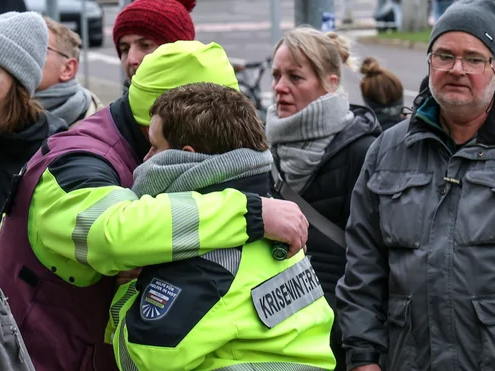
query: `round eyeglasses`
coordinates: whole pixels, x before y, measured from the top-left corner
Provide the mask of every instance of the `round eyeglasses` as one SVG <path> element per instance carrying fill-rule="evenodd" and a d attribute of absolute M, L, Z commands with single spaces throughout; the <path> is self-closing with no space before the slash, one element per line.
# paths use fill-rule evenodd
<path fill-rule="evenodd" d="M 66 54 L 50 47 L 47 47 L 47 50 L 51 51 L 59 55 L 68 59 L 71 59 L 69 58 L 71 57 Z"/>
<path fill-rule="evenodd" d="M 457 60 L 461 61 L 463 71 L 467 74 L 482 74 L 485 72 L 487 64 L 489 64 L 493 70 L 493 66 L 491 65 L 493 58 L 491 57 L 487 59 L 480 57 L 476 56 L 464 57 L 456 57 L 450 54 L 442 53 L 428 53 L 428 62 L 433 69 L 441 71 L 451 71 L 454 67 Z"/>

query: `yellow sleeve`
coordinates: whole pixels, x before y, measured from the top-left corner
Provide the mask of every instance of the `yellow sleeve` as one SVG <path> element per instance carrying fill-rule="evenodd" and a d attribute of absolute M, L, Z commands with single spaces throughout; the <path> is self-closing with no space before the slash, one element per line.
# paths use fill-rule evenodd
<path fill-rule="evenodd" d="M 230 189 L 205 195 L 194 192 L 163 194 L 156 197 L 144 196 L 140 199 L 129 189 L 115 186 L 84 188 L 66 192 L 59 186 L 55 177 L 46 169 L 34 192 L 29 213 L 28 232 L 31 245 L 39 260 L 48 268 L 56 266 L 56 274 L 65 280 L 79 286 L 87 286 L 97 281 L 101 275 L 114 275 L 123 270 L 189 258 L 203 254 L 214 249 L 240 246 L 251 240 L 261 238 L 263 234 L 263 223 L 261 217 L 261 199 L 257 196 L 249 195 Z"/>

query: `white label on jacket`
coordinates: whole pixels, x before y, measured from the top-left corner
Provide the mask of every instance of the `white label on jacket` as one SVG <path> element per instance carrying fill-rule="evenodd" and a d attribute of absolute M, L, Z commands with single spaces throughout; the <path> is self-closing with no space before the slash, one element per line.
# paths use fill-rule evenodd
<path fill-rule="evenodd" d="M 268 328 L 272 328 L 283 321 L 323 296 L 324 294 L 319 281 L 307 257 L 291 267 L 268 280 L 251 290 L 251 294 L 254 306 L 260 319 Z"/>

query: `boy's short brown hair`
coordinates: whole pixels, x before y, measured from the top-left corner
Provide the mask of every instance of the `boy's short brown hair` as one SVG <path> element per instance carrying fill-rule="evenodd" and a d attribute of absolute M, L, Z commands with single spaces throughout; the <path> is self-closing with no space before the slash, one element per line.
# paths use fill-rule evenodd
<path fill-rule="evenodd" d="M 171 149 L 181 149 L 188 144 L 197 152 L 208 154 L 219 154 L 241 148 L 246 148 L 261 151 L 267 150 L 268 146 L 262 124 L 258 118 L 254 106 L 243 94 L 231 88 L 210 83 L 196 83 L 178 87 L 170 90 L 161 95 L 155 102 L 150 111 L 151 116 L 158 115 L 162 121 L 162 134 L 169 143 Z"/>

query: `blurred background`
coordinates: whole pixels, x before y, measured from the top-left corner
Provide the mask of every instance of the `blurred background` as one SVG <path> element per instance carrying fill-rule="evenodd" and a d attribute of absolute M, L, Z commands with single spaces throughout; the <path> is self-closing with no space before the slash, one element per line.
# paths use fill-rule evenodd
<path fill-rule="evenodd" d="M 271 56 L 273 45 L 283 31 L 301 23 L 309 23 L 317 28 L 332 29 L 345 34 L 354 41 L 354 52 L 359 61 L 373 55 L 385 67 L 391 69 L 403 81 L 405 104 L 410 106 L 427 71 L 426 56 L 426 43 L 434 17 L 429 0 L 409 0 L 400 2 L 396 0 L 199 0 L 191 14 L 196 26 L 196 38 L 203 42 L 215 41 L 223 46 L 230 57 L 252 62 L 259 61 Z M 81 13 L 87 20 L 87 50 L 83 55 L 78 77 L 81 82 L 89 87 L 105 103 L 110 103 L 121 94 L 122 73 L 112 38 L 112 29 L 117 13 L 131 0 L 24 0 L 27 8 L 51 16 L 57 13 L 60 21 L 83 35 L 85 31 L 81 24 Z M 346 68 L 344 76 L 344 85 L 347 89 L 352 103 L 362 104 L 359 87 L 360 73 Z M 260 84 L 261 95 L 265 104 L 271 102 L 270 71 L 266 70 Z M 397 25 L 397 16 L 393 8 L 398 3 L 402 6 L 401 25 Z M 18 2 L 23 0 L 10 0 Z"/>

